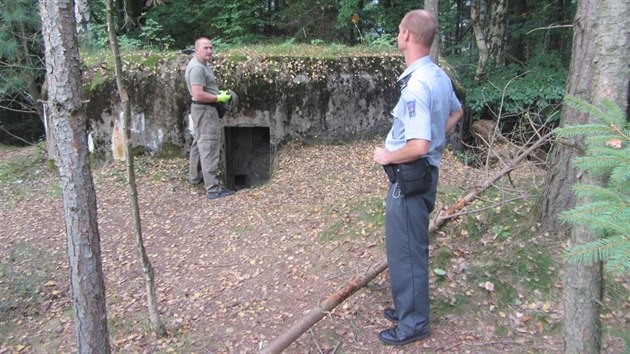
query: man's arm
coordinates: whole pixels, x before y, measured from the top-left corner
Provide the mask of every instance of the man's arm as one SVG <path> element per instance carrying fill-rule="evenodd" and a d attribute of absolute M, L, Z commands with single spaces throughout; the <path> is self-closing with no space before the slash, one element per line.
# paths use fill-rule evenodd
<path fill-rule="evenodd" d="M 381 165 L 405 163 L 414 161 L 428 153 L 430 145 L 430 141 L 422 139 L 410 139 L 401 149 L 391 152 L 381 147 L 377 147 L 374 152 L 374 161 Z"/>
<path fill-rule="evenodd" d="M 452 113 L 449 116 L 446 124 L 445 131 L 447 133 L 451 132 L 454 128 L 457 123 L 461 118 L 463 115 L 463 109 L 460 108 L 459 110 Z"/>
<path fill-rule="evenodd" d="M 210 94 L 210 93 L 204 91 L 202 85 L 198 85 L 195 84 L 191 85 L 192 96 L 193 100 L 197 102 L 208 103 L 212 103 L 217 102 L 218 96 Z"/>

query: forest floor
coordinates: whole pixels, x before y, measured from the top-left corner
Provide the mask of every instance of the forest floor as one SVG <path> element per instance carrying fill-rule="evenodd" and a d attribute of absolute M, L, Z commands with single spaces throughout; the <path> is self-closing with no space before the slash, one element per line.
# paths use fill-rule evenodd
<path fill-rule="evenodd" d="M 332 293 L 385 257 L 383 219 L 387 180 L 381 168 L 372 162 L 373 149 L 381 140 L 370 139 L 339 145 L 287 143 L 274 155 L 272 180 L 262 186 L 240 190 L 234 196 L 208 201 L 201 187 L 188 185 L 186 158 L 136 158 L 137 180 L 145 246 L 155 271 L 158 305 L 169 334 L 160 340 L 151 332 L 147 317 L 145 284 L 136 252 L 124 163 L 110 163 L 92 170 L 98 205 L 98 217 L 111 347 L 115 353 L 255 353 Z M 431 338 L 399 348 L 380 344 L 376 334 L 392 325 L 381 313 L 391 302 L 387 270 L 336 308 L 286 349 L 285 353 L 542 353 L 563 352 L 561 258 L 564 241 L 542 231 L 531 215 L 544 178 L 544 171 L 530 165 L 520 168 L 466 209 L 467 213 L 449 222 L 431 237 Z M 0 353 L 68 353 L 76 351 L 62 200 L 58 180 L 34 148 L 0 149 Z M 603 353 L 621 353 L 630 335 L 630 293 L 627 279 L 610 279 L 603 305 L 604 332 Z M 466 166 L 452 153 L 446 152 L 441 170 L 436 214 L 478 186 L 501 168 L 483 169 Z"/>

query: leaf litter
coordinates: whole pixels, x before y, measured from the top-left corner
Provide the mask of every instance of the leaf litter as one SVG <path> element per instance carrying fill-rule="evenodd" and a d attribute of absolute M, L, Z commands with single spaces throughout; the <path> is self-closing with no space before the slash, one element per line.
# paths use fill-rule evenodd
<path fill-rule="evenodd" d="M 384 257 L 383 203 L 388 183 L 382 169 L 371 161 L 374 148 L 382 141 L 371 139 L 340 145 L 308 145 L 291 141 L 275 155 L 272 179 L 264 185 L 239 191 L 233 196 L 210 201 L 205 198 L 202 187 L 186 184 L 187 159 L 138 158 L 138 190 L 145 245 L 155 271 L 159 307 L 170 336 L 159 340 L 149 331 L 143 275 L 137 259 L 123 163 L 110 163 L 94 171 L 111 343 L 114 352 L 152 353 L 157 352 L 226 353 L 254 353 L 325 298 Z M 491 231 L 478 242 L 464 242 L 472 232 L 458 218 L 450 229 L 440 230 L 431 241 L 432 335 L 429 339 L 400 348 L 385 346 L 378 341 L 377 332 L 392 325 L 381 314 L 391 303 L 387 271 L 335 309 L 287 349 L 290 353 L 316 352 L 331 353 L 339 349 L 349 353 L 456 352 L 519 352 L 522 345 L 532 352 L 561 350 L 561 335 L 543 325 L 557 326 L 561 321 L 561 305 L 556 297 L 522 295 L 509 307 L 499 305 L 501 281 L 497 283 L 488 271 L 479 280 L 469 271 L 487 261 L 475 258 L 483 251 L 482 244 L 497 244 Z M 9 293 L 27 297 L 19 301 L 0 294 L 0 325 L 10 330 L 0 334 L 0 353 L 74 352 L 74 339 L 61 198 L 55 193 L 40 193 L 14 198 L 3 185 L 3 195 L 13 199 L 0 208 L 0 217 L 6 222 L 0 234 L 1 271 L 9 264 L 17 273 L 34 280 L 32 293 Z M 440 190 L 467 191 L 483 181 L 485 172 L 462 165 L 451 153 L 446 152 L 440 172 Z M 28 245 L 42 248 L 48 263 L 38 277 L 27 275 L 36 256 L 26 250 Z M 37 181 L 37 190 L 55 189 L 55 175 L 43 173 Z M 449 253 L 448 263 L 435 265 L 437 251 Z M 509 238 L 495 256 L 507 257 Z M 465 308 L 456 307 L 464 298 L 472 299 Z M 5 272 L 0 274 L 4 286 L 18 287 L 7 283 Z M 546 322 L 533 318 L 546 313 Z M 536 242 L 549 243 L 542 235 Z M 447 205 L 438 200 L 437 210 Z M 529 172 L 522 179 L 531 183 Z"/>

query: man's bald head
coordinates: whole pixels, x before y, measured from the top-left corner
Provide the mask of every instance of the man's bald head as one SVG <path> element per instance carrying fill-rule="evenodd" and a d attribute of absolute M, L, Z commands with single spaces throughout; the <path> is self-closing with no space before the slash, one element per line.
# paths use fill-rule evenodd
<path fill-rule="evenodd" d="M 211 40 L 209 38 L 205 37 L 200 37 L 196 39 L 195 44 L 195 49 L 201 48 L 202 47 L 204 43 L 210 42 L 211 44 Z"/>
<path fill-rule="evenodd" d="M 425 10 L 414 10 L 407 13 L 401 22 L 401 27 L 410 31 L 414 39 L 417 43 L 429 48 L 431 47 L 438 28 L 437 20 L 431 13 Z"/>

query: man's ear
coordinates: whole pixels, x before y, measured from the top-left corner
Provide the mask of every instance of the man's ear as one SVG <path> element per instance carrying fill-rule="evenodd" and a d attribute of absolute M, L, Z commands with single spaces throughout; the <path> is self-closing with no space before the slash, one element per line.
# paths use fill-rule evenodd
<path fill-rule="evenodd" d="M 402 36 L 403 34 L 403 39 L 405 42 L 409 41 L 411 36 L 411 32 L 407 29 L 403 29 Z"/>

